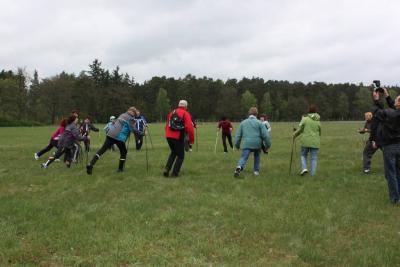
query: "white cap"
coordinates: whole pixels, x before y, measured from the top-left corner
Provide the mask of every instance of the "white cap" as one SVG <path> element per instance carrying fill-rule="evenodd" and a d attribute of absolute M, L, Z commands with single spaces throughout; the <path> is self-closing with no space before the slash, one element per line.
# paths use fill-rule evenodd
<path fill-rule="evenodd" d="M 178 106 L 181 107 L 187 107 L 188 103 L 186 100 L 180 100 Z"/>
<path fill-rule="evenodd" d="M 117 117 L 113 116 L 110 116 L 110 121 L 115 119 Z"/>

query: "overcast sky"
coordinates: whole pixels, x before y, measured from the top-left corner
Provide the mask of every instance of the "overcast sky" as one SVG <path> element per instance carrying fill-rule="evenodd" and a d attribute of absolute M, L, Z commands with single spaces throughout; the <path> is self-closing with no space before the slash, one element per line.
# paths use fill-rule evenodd
<path fill-rule="evenodd" d="M 238 1 L 216 0 L 193 1 L 187 0 L 132 1 L 40 0 L 0 0 L 0 69 L 14 69 L 24 66 L 30 74 L 36 68 L 41 78 L 52 76 L 64 71 L 77 73 L 88 69 L 88 65 L 97 57 L 105 68 L 114 69 L 118 64 L 123 72 L 127 72 L 140 83 L 154 76 L 183 77 L 187 74 L 223 79 L 249 77 L 307 82 L 311 81 L 368 83 L 374 79 L 381 79 L 383 84 L 400 85 L 400 22 L 400 1 L 344 0 L 292 0 Z"/>

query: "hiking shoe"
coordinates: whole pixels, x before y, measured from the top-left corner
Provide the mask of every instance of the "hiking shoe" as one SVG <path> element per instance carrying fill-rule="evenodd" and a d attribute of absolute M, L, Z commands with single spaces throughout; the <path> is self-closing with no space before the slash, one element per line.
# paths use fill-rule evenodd
<path fill-rule="evenodd" d="M 259 176 L 259 172 L 258 171 L 254 171 L 254 175 L 257 176 Z"/>
<path fill-rule="evenodd" d="M 93 166 L 89 165 L 86 166 L 86 171 L 88 175 L 91 175 L 93 170 Z"/>
<path fill-rule="evenodd" d="M 308 173 L 308 170 L 307 169 L 303 169 L 300 173 L 301 176 L 303 176 Z"/>
<path fill-rule="evenodd" d="M 36 161 L 37 160 L 40 158 L 37 153 L 34 153 L 34 157 Z"/>
<path fill-rule="evenodd" d="M 41 168 L 43 169 L 47 169 L 48 166 L 44 163 L 41 163 Z"/>
<path fill-rule="evenodd" d="M 237 177 L 235 178 L 239 177 L 241 171 L 241 167 L 238 166 L 235 170 L 234 175 L 234 177 Z"/>
<path fill-rule="evenodd" d="M 369 174 L 370 173 L 370 169 L 364 169 L 363 172 L 365 174 Z"/>

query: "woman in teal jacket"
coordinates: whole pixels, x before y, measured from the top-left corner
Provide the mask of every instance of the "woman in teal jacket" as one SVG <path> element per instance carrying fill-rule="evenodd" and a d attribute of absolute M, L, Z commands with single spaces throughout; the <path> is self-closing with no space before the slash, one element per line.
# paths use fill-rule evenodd
<path fill-rule="evenodd" d="M 271 142 L 269 134 L 266 128 L 263 123 L 256 118 L 258 111 L 256 107 L 251 107 L 249 111 L 249 116 L 246 120 L 242 121 L 236 133 L 235 140 L 235 147 L 238 149 L 242 148 L 242 152 L 241 157 L 239 161 L 235 170 L 234 177 L 238 177 L 240 173 L 243 169 L 251 152 L 255 153 L 254 154 L 254 166 L 253 170 L 255 176 L 259 175 L 260 165 L 260 148 L 263 141 L 267 149 L 271 146 Z"/>
<path fill-rule="evenodd" d="M 309 105 L 309 112 L 307 115 L 303 116 L 298 128 L 293 134 L 293 139 L 300 135 L 301 153 L 301 166 L 302 170 L 300 174 L 303 176 L 308 172 L 307 165 L 307 157 L 309 152 L 311 155 L 311 174 L 313 177 L 316 173 L 317 163 L 317 157 L 320 145 L 321 127 L 320 120 L 320 116 L 317 112 L 316 105 Z"/>

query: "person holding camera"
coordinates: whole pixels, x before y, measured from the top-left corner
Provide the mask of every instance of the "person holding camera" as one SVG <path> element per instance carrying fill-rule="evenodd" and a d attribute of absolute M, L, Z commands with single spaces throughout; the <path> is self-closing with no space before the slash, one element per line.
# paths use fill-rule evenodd
<path fill-rule="evenodd" d="M 368 139 L 365 143 L 364 149 L 363 152 L 363 171 L 366 175 L 370 173 L 371 159 L 374 154 L 377 150 L 377 148 L 373 146 L 371 140 Z M 366 112 L 364 115 L 365 119 L 365 123 L 363 128 L 358 130 L 359 133 L 362 134 L 370 133 L 371 131 L 371 127 L 373 116 L 372 112 Z"/>
<path fill-rule="evenodd" d="M 314 176 L 316 173 L 317 163 L 317 159 L 320 146 L 321 127 L 320 120 L 320 116 L 317 112 L 317 109 L 315 105 L 310 105 L 308 114 L 303 116 L 298 128 L 293 134 L 293 139 L 300 135 L 301 135 L 300 141 L 301 147 L 301 164 L 302 170 L 300 174 L 302 176 L 308 173 L 307 165 L 307 161 L 308 153 L 312 154 L 311 155 L 311 176 Z"/>
<path fill-rule="evenodd" d="M 260 155 L 261 145 L 263 141 L 267 149 L 271 146 L 271 140 L 268 132 L 265 126 L 257 119 L 258 109 L 255 107 L 251 107 L 248 112 L 249 116 L 248 118 L 241 122 L 239 127 L 236 132 L 235 141 L 235 147 L 238 149 L 242 148 L 242 152 L 236 168 L 234 173 L 234 177 L 239 177 L 240 173 L 244 168 L 250 154 L 250 153 L 254 153 L 254 161 L 253 172 L 255 176 L 259 176 L 260 166 Z"/>
<path fill-rule="evenodd" d="M 192 144 L 194 143 L 194 130 L 191 116 L 187 109 L 188 104 L 186 100 L 180 100 L 177 108 L 172 111 L 168 114 L 166 123 L 165 128 L 165 135 L 171 152 L 169 156 L 163 173 L 164 177 L 169 177 L 169 173 L 172 168 L 172 177 L 178 177 L 180 170 L 184 160 L 185 150 L 185 134 L 187 134 L 189 143 Z"/>
<path fill-rule="evenodd" d="M 387 89 L 385 87 L 381 87 L 380 80 L 374 80 L 372 85 L 374 88 L 374 92 L 380 93 L 383 94 L 389 107 L 390 108 L 395 109 L 395 101 L 391 98 L 389 93 Z M 379 100 L 377 103 L 379 104 Z"/>
<path fill-rule="evenodd" d="M 400 94 L 393 102 L 393 106 L 389 105 L 390 108 L 383 109 L 383 105 L 379 102 L 380 96 L 380 90 L 374 90 L 372 95 L 374 102 L 374 110 L 373 114 L 374 118 L 371 127 L 371 139 L 373 147 L 382 149 L 383 155 L 385 177 L 387 181 L 390 201 L 393 204 L 400 205 L 400 128 Z"/>

